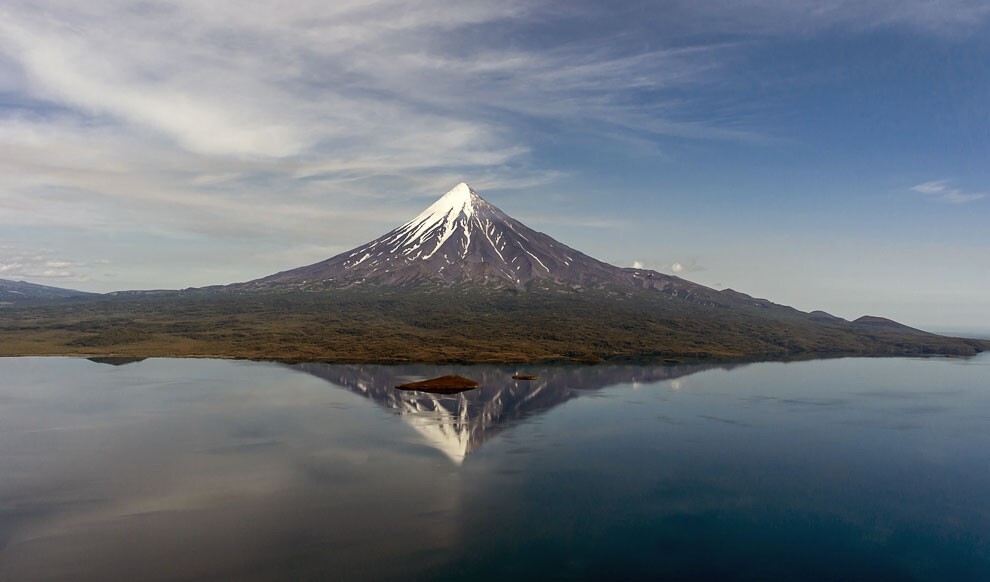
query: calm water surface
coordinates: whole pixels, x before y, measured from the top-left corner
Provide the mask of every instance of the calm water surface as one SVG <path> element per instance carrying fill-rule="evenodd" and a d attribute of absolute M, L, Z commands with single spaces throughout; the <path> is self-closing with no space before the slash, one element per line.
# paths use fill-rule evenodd
<path fill-rule="evenodd" d="M 284 365 L 225 361 L 152 359 L 123 365 L 64 358 L 0 358 L 0 580 L 219 580 L 627 578 L 990 580 L 990 356 L 971 359 L 853 359 L 715 367 L 556 367 L 519 370 L 541 376 L 536 382 L 512 381 L 513 367 Z M 394 383 L 457 372 L 483 382 L 480 389 L 451 397 L 396 391 Z"/>

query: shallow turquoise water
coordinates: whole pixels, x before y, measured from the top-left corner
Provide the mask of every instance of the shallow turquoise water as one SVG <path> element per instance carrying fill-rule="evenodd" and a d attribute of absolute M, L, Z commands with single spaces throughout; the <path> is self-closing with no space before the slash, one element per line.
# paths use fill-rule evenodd
<path fill-rule="evenodd" d="M 515 368 L 430 366 L 394 367 L 266 364 L 228 361 L 155 359 L 116 366 L 69 358 L 0 358 L 0 580 L 282 579 L 637 578 L 990 580 L 990 356 L 971 359 L 849 359 L 717 367 L 555 367 L 518 370 L 541 376 L 536 382 L 511 381 Z M 396 391 L 394 383 L 457 372 L 482 381 L 481 389 L 449 397 Z"/>

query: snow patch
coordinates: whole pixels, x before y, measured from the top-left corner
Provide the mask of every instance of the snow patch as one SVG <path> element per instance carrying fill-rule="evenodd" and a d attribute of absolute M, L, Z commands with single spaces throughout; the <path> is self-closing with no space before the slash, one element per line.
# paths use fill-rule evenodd
<path fill-rule="evenodd" d="M 359 265 L 371 256 L 370 253 L 366 253 L 361 259 L 353 263 L 351 266 L 352 267 Z"/>
<path fill-rule="evenodd" d="M 448 192 L 418 216 L 397 229 L 392 239 L 398 243 L 395 250 L 401 247 L 407 247 L 403 252 L 404 256 L 417 249 L 430 238 L 438 236 L 439 240 L 433 250 L 419 256 L 424 260 L 431 258 L 457 230 L 459 225 L 465 234 L 464 249 L 461 256 L 466 256 L 471 237 L 472 218 L 475 214 L 475 206 L 481 199 L 466 183 L 460 183 Z"/>
<path fill-rule="evenodd" d="M 532 253 L 527 250 L 528 249 L 523 248 L 523 250 L 540 264 L 547 272 L 548 273 L 550 273 L 550 269 L 544 265 L 542 261 Z"/>

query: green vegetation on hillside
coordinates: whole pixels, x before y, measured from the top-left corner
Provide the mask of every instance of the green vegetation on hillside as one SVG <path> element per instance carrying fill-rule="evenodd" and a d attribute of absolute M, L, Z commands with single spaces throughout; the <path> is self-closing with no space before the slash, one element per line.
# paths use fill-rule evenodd
<path fill-rule="evenodd" d="M 775 358 L 807 354 L 851 355 L 944 354 L 970 355 L 990 347 L 990 343 L 930 335 L 911 335 L 838 321 L 809 320 L 808 315 L 779 305 L 771 309 L 759 305 L 724 307 L 701 306 L 655 292 L 568 291 L 561 289 L 536 289 L 526 293 L 492 288 L 404 288 L 367 287 L 352 290 L 245 292 L 212 289 L 163 294 L 104 297 L 41 305 L 0 308 L 0 355 L 41 355 L 221 357 L 344 362 L 494 362 L 656 360 L 673 357 L 730 359 Z"/>

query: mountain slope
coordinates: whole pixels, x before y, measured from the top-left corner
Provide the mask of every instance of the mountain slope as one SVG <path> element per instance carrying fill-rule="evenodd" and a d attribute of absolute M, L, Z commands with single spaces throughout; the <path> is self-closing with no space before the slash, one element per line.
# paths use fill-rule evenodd
<path fill-rule="evenodd" d="M 535 282 L 550 282 L 574 287 L 597 286 L 605 284 L 659 289 L 686 294 L 705 290 L 713 294 L 717 292 L 681 279 L 642 269 L 620 268 L 593 258 L 519 222 L 482 198 L 464 182 L 456 186 L 414 219 L 373 241 L 318 263 L 282 272 L 248 283 L 257 287 L 288 284 L 316 286 L 323 284 L 343 286 L 372 282 L 390 285 L 430 281 L 448 284 L 465 283 L 512 287 L 522 289 Z"/>
<path fill-rule="evenodd" d="M 73 290 L 30 283 L 23 281 L 16 281 L 0 279 L 0 302 L 7 303 L 14 303 L 26 301 L 49 300 L 88 296 L 96 295 L 91 293 Z"/>
<path fill-rule="evenodd" d="M 698 359 L 758 359 L 835 355 L 974 354 L 990 348 L 990 342 L 952 338 L 918 332 L 895 323 L 870 317 L 852 322 L 821 312 L 804 312 L 729 289 L 720 291 L 649 270 L 621 268 L 596 260 L 518 222 L 490 204 L 461 183 L 416 218 L 365 245 L 320 262 L 246 283 L 182 291 L 132 292 L 106 295 L 89 301 L 27 303 L 7 307 L 0 321 L 0 355 L 55 354 L 130 357 L 165 356 L 212 356 L 347 362 L 502 362 Z"/>
<path fill-rule="evenodd" d="M 883 330 L 906 334 L 917 335 L 933 335 L 928 332 L 907 326 L 898 322 L 886 318 L 875 316 L 865 315 L 853 321 L 852 324 L 866 328 Z"/>
<path fill-rule="evenodd" d="M 485 200 L 465 183 L 460 183 L 412 220 L 364 245 L 317 263 L 279 273 L 227 289 L 277 292 L 361 290 L 382 297 L 401 289 L 401 309 L 415 304 L 418 313 L 433 313 L 431 326 L 449 329 L 456 324 L 436 302 L 441 300 L 437 289 L 459 289 L 464 295 L 483 294 L 479 305 L 507 303 L 493 294 L 499 290 L 524 291 L 530 298 L 513 301 L 518 326 L 529 327 L 529 302 L 541 309 L 558 303 L 546 294 L 579 293 L 581 309 L 593 304 L 587 317 L 602 328 L 622 322 L 624 329 L 640 328 L 640 321 L 664 321 L 663 339 L 642 328 L 646 341 L 623 339 L 624 346 L 636 344 L 638 348 L 615 350 L 611 355 L 637 353 L 653 341 L 659 352 L 745 354 L 892 352 L 931 353 L 944 349 L 958 353 L 973 346 L 935 347 L 939 340 L 909 336 L 927 335 L 891 321 L 867 317 L 852 323 L 821 311 L 807 313 L 730 289 L 718 291 L 680 278 L 645 269 L 621 268 L 595 259 L 517 221 Z M 632 314 L 617 304 L 622 297 L 639 296 Z M 616 341 L 622 331 L 612 328 L 607 334 Z"/>
<path fill-rule="evenodd" d="M 838 355 L 974 354 L 990 348 L 990 342 L 905 333 L 842 322 L 817 322 L 797 310 L 752 305 L 712 308 L 648 290 L 587 290 L 531 289 L 526 292 L 482 286 L 418 287 L 359 285 L 350 288 L 307 291 L 277 289 L 243 292 L 220 288 L 152 295 L 100 297 L 93 300 L 7 307 L 0 312 L 0 355 L 68 355 L 138 357 L 237 357 L 254 359 L 366 363 L 431 362 L 496 363 L 554 361 L 661 361 L 667 359 L 768 359 Z"/>

